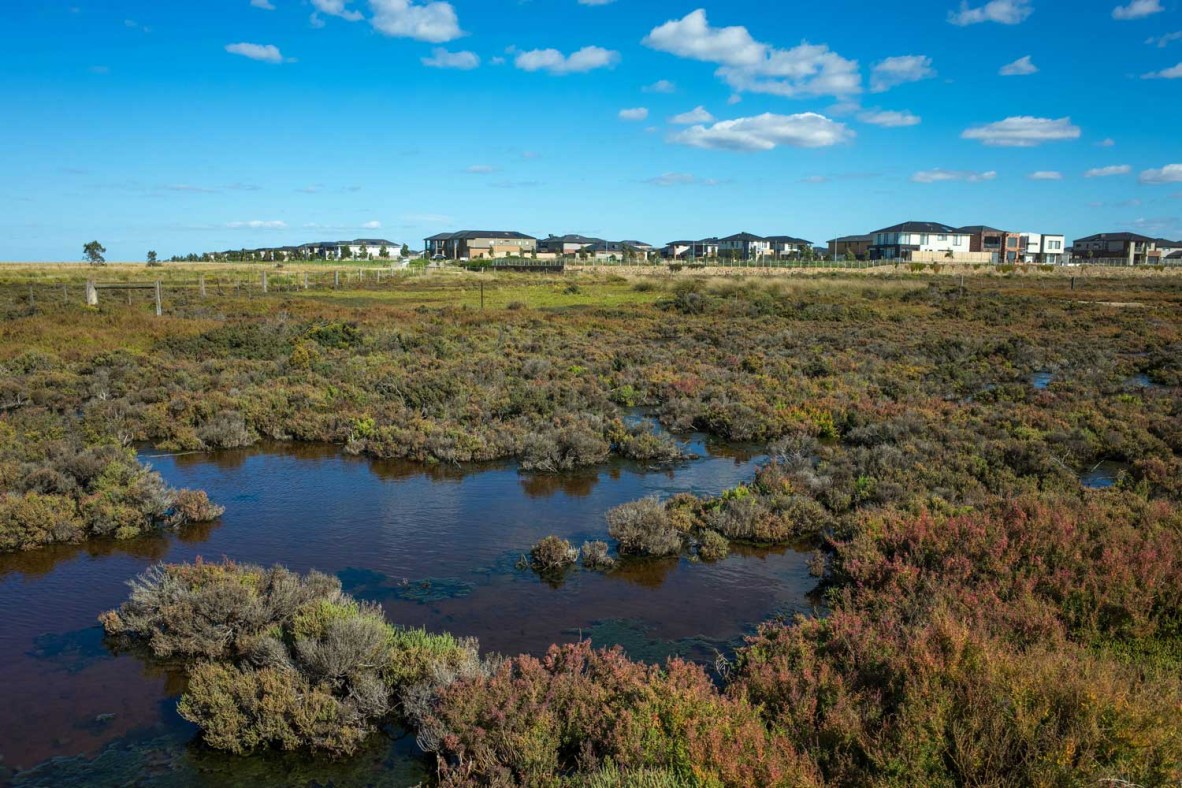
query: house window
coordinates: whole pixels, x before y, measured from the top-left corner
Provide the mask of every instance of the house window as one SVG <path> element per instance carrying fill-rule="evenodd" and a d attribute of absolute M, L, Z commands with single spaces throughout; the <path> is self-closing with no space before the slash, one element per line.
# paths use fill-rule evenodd
<path fill-rule="evenodd" d="M 938 235 L 938 241 L 943 242 L 947 240 L 947 235 L 945 234 L 940 234 L 942 235 Z"/>
<path fill-rule="evenodd" d="M 929 235 L 923 234 L 920 238 L 920 244 L 925 245 L 929 244 Z"/>

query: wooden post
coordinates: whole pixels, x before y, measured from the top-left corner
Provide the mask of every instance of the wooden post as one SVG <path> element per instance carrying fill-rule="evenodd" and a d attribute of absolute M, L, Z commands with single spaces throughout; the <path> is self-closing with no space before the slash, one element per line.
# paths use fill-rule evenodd
<path fill-rule="evenodd" d="M 1071 278 L 1071 290 L 1074 291 L 1075 287 L 1075 278 L 1073 275 Z"/>
<path fill-rule="evenodd" d="M 68 303 L 68 292 L 67 285 L 63 283 L 62 288 L 62 300 L 63 304 Z"/>
<path fill-rule="evenodd" d="M 262 291 L 264 294 L 268 292 L 268 276 L 266 271 L 262 271 Z"/>
<path fill-rule="evenodd" d="M 162 317 L 162 284 L 160 280 L 155 281 L 155 301 L 156 317 Z"/>
<path fill-rule="evenodd" d="M 98 294 L 93 280 L 88 280 L 86 284 L 85 297 L 87 306 L 98 306 Z M 65 286 L 63 286 L 63 293 L 65 293 Z"/>
<path fill-rule="evenodd" d="M 340 285 L 340 271 L 334 271 L 334 289 L 339 289 Z"/>
<path fill-rule="evenodd" d="M 484 309 L 484 283 L 483 278 L 480 282 L 480 307 L 483 312 Z"/>
<path fill-rule="evenodd" d="M 303 274 L 303 278 L 302 282 L 304 291 L 308 289 L 308 275 L 306 271 Z"/>
<path fill-rule="evenodd" d="M 31 310 L 35 310 L 36 307 L 33 287 L 31 283 L 29 286 L 29 304 Z"/>
<path fill-rule="evenodd" d="M 201 274 L 199 277 L 199 281 L 198 285 L 199 289 L 199 297 L 204 298 L 206 297 L 206 288 L 205 275 Z"/>

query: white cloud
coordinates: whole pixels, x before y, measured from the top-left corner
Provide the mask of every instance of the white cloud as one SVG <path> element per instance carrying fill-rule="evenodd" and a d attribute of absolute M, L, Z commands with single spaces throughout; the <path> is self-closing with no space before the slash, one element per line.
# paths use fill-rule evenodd
<path fill-rule="evenodd" d="M 966 0 L 961 3 L 960 11 L 949 13 L 949 22 L 955 25 L 964 26 L 986 22 L 993 22 L 1009 25 L 1019 24 L 1027 19 L 1034 11 L 1030 0 L 991 0 L 981 7 L 971 8 Z"/>
<path fill-rule="evenodd" d="M 1115 7 L 1112 12 L 1112 18 L 1118 20 L 1131 20 L 1143 18 L 1161 12 L 1165 10 L 1159 0 L 1132 0 L 1128 5 Z"/>
<path fill-rule="evenodd" d="M 920 124 L 922 119 L 918 116 L 906 111 L 892 111 L 875 109 L 861 112 L 857 117 L 861 122 L 884 127 L 893 128 L 914 126 Z"/>
<path fill-rule="evenodd" d="M 421 62 L 426 66 L 436 68 L 466 70 L 471 70 L 479 67 L 481 61 L 479 56 L 472 52 L 468 51 L 451 52 L 441 47 L 435 47 L 430 57 L 421 58 Z"/>
<path fill-rule="evenodd" d="M 1064 179 L 1061 173 L 1057 171 L 1035 171 L 1028 176 L 1030 180 L 1041 181 L 1058 181 Z"/>
<path fill-rule="evenodd" d="M 258 8 L 263 10 L 274 11 L 276 7 L 268 0 L 251 0 L 249 4 L 253 7 Z"/>
<path fill-rule="evenodd" d="M 475 165 L 472 165 L 466 168 L 465 172 L 469 174 L 489 174 L 497 171 L 496 168 L 491 165 L 483 164 L 479 164 Z"/>
<path fill-rule="evenodd" d="M 649 110 L 643 106 L 637 108 L 623 109 L 619 111 L 618 116 L 621 120 L 630 121 L 642 121 L 647 119 L 649 115 Z"/>
<path fill-rule="evenodd" d="M 1015 76 L 1030 75 L 1038 72 L 1039 69 L 1033 64 L 1032 57 L 1028 55 L 1020 58 L 1012 62 L 1001 67 L 999 74 L 1003 76 Z"/>
<path fill-rule="evenodd" d="M 337 16 L 349 21 L 353 22 L 361 20 L 363 16 L 360 12 L 348 7 L 351 0 L 312 0 L 312 5 L 318 11 L 333 16 Z"/>
<path fill-rule="evenodd" d="M 232 229 L 254 229 L 277 230 L 287 229 L 288 225 L 284 221 L 276 220 L 269 221 L 257 220 L 241 221 L 230 222 L 227 226 Z"/>
<path fill-rule="evenodd" d="M 679 20 L 671 20 L 653 29 L 643 41 L 646 46 L 681 57 L 719 65 L 716 75 L 727 83 L 733 91 L 764 93 L 786 97 L 841 96 L 860 93 L 861 79 L 857 61 L 844 59 L 824 45 L 813 45 L 806 42 L 789 50 L 778 49 L 754 39 L 744 26 L 711 28 L 704 9 L 697 9 Z"/>
<path fill-rule="evenodd" d="M 934 77 L 936 73 L 931 66 L 931 57 L 916 55 L 889 57 L 874 65 L 871 72 L 870 83 L 871 92 L 883 92 L 895 86 Z"/>
<path fill-rule="evenodd" d="M 516 67 L 527 72 L 546 71 L 555 75 L 564 75 L 572 73 L 583 73 L 596 69 L 613 67 L 621 60 L 618 52 L 595 46 L 587 46 L 567 56 L 555 49 L 533 50 L 517 54 L 514 61 Z"/>
<path fill-rule="evenodd" d="M 782 145 L 809 148 L 833 146 L 851 139 L 856 135 L 843 124 L 816 113 L 802 113 L 789 116 L 766 113 L 762 115 L 718 122 L 710 126 L 696 125 L 672 136 L 669 141 L 694 147 L 740 151 L 768 151 Z"/>
<path fill-rule="evenodd" d="M 1127 165 L 1115 165 L 1090 169 L 1084 173 L 1084 178 L 1108 177 L 1129 174 L 1131 171 L 1131 166 Z"/>
<path fill-rule="evenodd" d="M 382 222 L 375 220 L 364 223 L 361 227 L 361 229 L 370 230 L 380 230 L 382 227 Z"/>
<path fill-rule="evenodd" d="M 1141 172 L 1139 180 L 1144 184 L 1182 183 L 1182 164 L 1170 164 L 1158 169 L 1148 169 Z"/>
<path fill-rule="evenodd" d="M 1169 44 L 1175 41 L 1182 40 L 1182 31 L 1178 31 L 1158 36 L 1151 37 L 1144 42 L 1148 45 L 1154 45 L 1160 48 L 1164 48 Z"/>
<path fill-rule="evenodd" d="M 671 94 L 677 91 L 676 84 L 668 80 L 662 79 L 642 88 L 642 91 L 648 93 Z"/>
<path fill-rule="evenodd" d="M 647 179 L 645 183 L 662 187 L 683 186 L 697 185 L 710 186 L 718 185 L 719 181 L 712 179 L 702 179 L 690 173 L 670 172 L 653 178 Z"/>
<path fill-rule="evenodd" d="M 589 6 L 599 6 L 609 4 L 616 0 L 578 0 L 578 4 Z"/>
<path fill-rule="evenodd" d="M 967 129 L 961 135 L 963 139 L 978 140 L 988 146 L 1017 147 L 1032 147 L 1047 142 L 1079 139 L 1081 133 L 1080 128 L 1072 124 L 1069 117 L 1057 119 L 1039 118 L 1027 116 L 1015 116 L 1004 120 Z"/>
<path fill-rule="evenodd" d="M 913 183 L 927 184 L 951 181 L 979 182 L 995 180 L 997 173 L 993 171 L 980 172 L 968 171 L 954 171 L 937 168 L 935 169 L 917 172 L 910 178 Z"/>
<path fill-rule="evenodd" d="M 1114 139 L 1110 138 L 1105 139 L 1100 141 L 1094 144 L 1098 147 L 1112 147 L 1116 144 Z"/>
<path fill-rule="evenodd" d="M 465 35 L 460 28 L 455 8 L 449 2 L 428 2 L 420 5 L 408 0 L 368 0 L 374 16 L 370 22 L 377 31 L 392 37 L 403 37 L 433 43 L 444 43 Z M 340 0 L 314 0 L 314 2 L 337 2 Z"/>
<path fill-rule="evenodd" d="M 1142 79 L 1177 79 L 1182 78 L 1182 62 L 1177 65 L 1157 72 L 1148 73 L 1143 75 Z"/>
<path fill-rule="evenodd" d="M 262 45 L 250 43 L 233 43 L 225 46 L 225 51 L 229 53 L 239 55 L 253 60 L 270 63 L 283 63 L 284 59 L 279 49 L 273 45 Z"/>
<path fill-rule="evenodd" d="M 706 123 L 710 123 L 714 121 L 715 117 L 701 105 L 692 110 L 675 115 L 669 119 L 669 122 L 676 125 L 689 125 Z"/>

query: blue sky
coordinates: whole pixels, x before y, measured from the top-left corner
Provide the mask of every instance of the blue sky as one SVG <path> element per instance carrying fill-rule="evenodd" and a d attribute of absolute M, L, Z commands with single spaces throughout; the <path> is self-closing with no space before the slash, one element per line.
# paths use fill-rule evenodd
<path fill-rule="evenodd" d="M 113 0 L 40 0 L 7 5 L 0 35 L 0 93 L 8 110 L 0 134 L 6 188 L 0 194 L 0 260 L 74 260 L 94 237 L 107 245 L 109 259 L 142 260 L 149 248 L 165 256 L 195 251 L 378 236 L 419 247 L 426 234 L 455 229 L 516 229 L 536 235 L 571 232 L 657 242 L 745 231 L 823 240 L 914 219 L 1076 235 L 1119 229 L 1182 237 L 1182 0 L 921 0 L 911 3 L 604 0 L 213 0 L 198 4 Z"/>

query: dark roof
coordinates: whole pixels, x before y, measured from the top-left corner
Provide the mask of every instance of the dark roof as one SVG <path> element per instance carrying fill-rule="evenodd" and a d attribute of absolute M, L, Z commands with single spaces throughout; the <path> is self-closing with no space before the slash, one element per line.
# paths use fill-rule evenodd
<path fill-rule="evenodd" d="M 358 239 L 351 242 L 351 243 L 356 245 L 377 246 L 381 246 L 383 245 L 388 246 L 397 245 L 391 241 L 383 239 Z"/>
<path fill-rule="evenodd" d="M 829 243 L 869 243 L 873 241 L 873 236 L 869 235 L 849 235 L 836 238 L 830 240 Z"/>
<path fill-rule="evenodd" d="M 1182 259 L 1182 250 L 1171 253 L 1165 259 Z"/>
<path fill-rule="evenodd" d="M 721 241 L 743 241 L 750 242 L 768 240 L 761 237 L 745 232 L 741 232 L 736 234 L 719 239 Z"/>
<path fill-rule="evenodd" d="M 549 235 L 546 239 L 542 239 L 542 243 L 572 243 L 591 244 L 599 242 L 603 240 L 598 238 L 588 237 L 577 234 L 568 234 L 560 236 Z"/>
<path fill-rule="evenodd" d="M 635 248 L 653 248 L 651 244 L 636 240 L 622 240 L 619 244 Z"/>
<path fill-rule="evenodd" d="M 1096 234 L 1082 238 L 1076 239 L 1075 243 L 1094 241 L 1121 241 L 1128 242 L 1130 241 L 1142 243 L 1155 241 L 1152 238 L 1134 233 L 1124 232 L 1116 233 L 1104 233 Z"/>
<path fill-rule="evenodd" d="M 482 238 L 525 240 L 537 240 L 536 238 L 516 231 L 476 230 L 456 232 L 450 236 L 451 239 L 462 240 L 466 240 Z"/>
<path fill-rule="evenodd" d="M 1182 247 L 1182 241 L 1175 241 L 1163 238 L 1153 239 L 1159 247 Z"/>
<path fill-rule="evenodd" d="M 899 233 L 903 232 L 910 233 L 914 232 L 925 233 L 940 233 L 945 234 L 958 232 L 955 228 L 941 223 L 909 221 L 889 227 L 874 231 L 876 233 Z"/>
<path fill-rule="evenodd" d="M 452 233 L 440 233 L 429 237 L 424 240 L 429 241 L 441 241 L 452 240 L 456 235 Z"/>
<path fill-rule="evenodd" d="M 776 243 L 787 243 L 811 246 L 812 242 L 808 240 L 790 236 L 767 236 L 764 240 Z"/>
<path fill-rule="evenodd" d="M 969 234 L 973 235 L 987 233 L 985 232 L 996 233 L 1005 233 L 1006 231 L 983 225 L 962 226 L 955 231 L 958 233 Z"/>
<path fill-rule="evenodd" d="M 700 242 L 688 240 L 676 240 L 665 243 L 665 247 L 679 245 L 691 246 L 696 243 L 700 243 Z"/>

